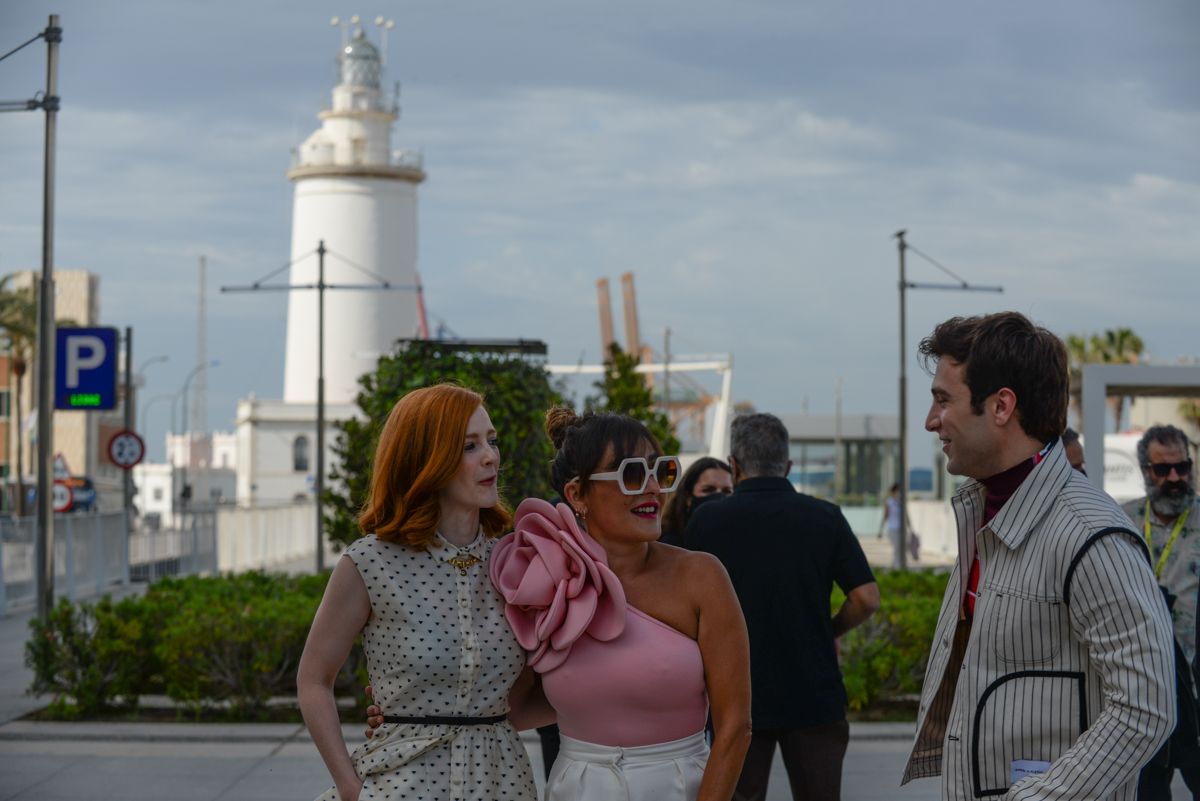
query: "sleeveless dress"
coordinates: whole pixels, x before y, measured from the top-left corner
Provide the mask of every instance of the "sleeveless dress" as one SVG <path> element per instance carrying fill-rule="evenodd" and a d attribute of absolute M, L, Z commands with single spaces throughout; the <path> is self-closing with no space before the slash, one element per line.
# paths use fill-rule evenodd
<path fill-rule="evenodd" d="M 568 507 L 532 499 L 517 507 L 514 532 L 497 544 L 489 569 L 506 602 L 505 613 L 523 647 L 531 652 L 530 665 L 542 675 L 543 688 L 558 717 L 562 746 L 547 783 L 546 801 L 691 801 L 696 798 L 709 751 L 703 734 L 708 708 L 703 662 L 697 642 L 672 627 L 627 604 L 619 581 L 608 567 L 603 549 L 580 529 Z"/>
<path fill-rule="evenodd" d="M 485 565 L 496 541 L 479 534 L 470 545 L 458 549 L 439 537 L 426 551 L 364 535 L 345 550 L 366 584 L 373 614 L 361 635 L 376 704 L 389 716 L 489 717 L 508 713 L 508 692 L 526 663 L 525 655 L 504 618 L 501 600 L 488 579 Z M 384 724 L 350 755 L 364 782 L 360 801 L 441 801 L 445 799 L 494 799 L 498 801 L 536 801 L 536 792 L 528 756 L 514 728 L 507 721 L 490 725 Z M 480 561 L 461 570 L 445 560 L 458 555 L 473 556 Z M 318 801 L 336 801 L 338 795 L 332 787 Z"/>

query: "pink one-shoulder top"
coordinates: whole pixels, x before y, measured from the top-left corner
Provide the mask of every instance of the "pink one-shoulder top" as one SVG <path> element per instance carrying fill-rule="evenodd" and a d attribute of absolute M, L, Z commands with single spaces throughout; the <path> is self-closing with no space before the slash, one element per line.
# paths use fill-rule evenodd
<path fill-rule="evenodd" d="M 542 674 L 543 688 L 558 717 L 560 731 L 571 738 L 608 746 L 633 747 L 678 740 L 704 729 L 708 705 L 702 657 L 697 642 L 672 627 L 627 604 L 621 583 L 608 567 L 604 549 L 581 529 L 566 504 L 556 507 L 535 498 L 522 502 L 515 513 L 514 532 L 495 545 L 489 567 L 492 581 L 505 599 L 505 614 L 523 648 L 529 653 L 529 665 Z"/>
<path fill-rule="evenodd" d="M 572 738 L 608 746 L 633 747 L 681 739 L 704 729 L 708 707 L 703 665 L 698 644 L 684 634 L 627 604 L 626 626 L 620 637 L 604 642 L 585 635 L 577 640 L 565 662 L 541 676 L 547 698 L 556 710 L 560 732 Z"/>

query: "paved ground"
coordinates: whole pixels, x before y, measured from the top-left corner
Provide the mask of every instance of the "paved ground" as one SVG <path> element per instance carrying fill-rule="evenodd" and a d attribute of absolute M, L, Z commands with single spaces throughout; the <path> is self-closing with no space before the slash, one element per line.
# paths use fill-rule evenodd
<path fill-rule="evenodd" d="M 0 801 L 135 801 L 170 798 L 174 801 L 294 801 L 314 798 L 329 786 L 328 775 L 303 726 L 270 724 L 142 724 L 30 722 L 18 718 L 46 704 L 48 699 L 24 695 L 32 677 L 22 661 L 29 614 L 0 619 Z M 852 740 L 846 764 L 844 798 L 848 801 L 884 801 L 888 799 L 937 799 L 937 783 L 926 781 L 896 788 L 911 735 L 909 724 L 859 724 L 852 726 Z M 777 759 L 768 799 L 782 801 L 790 797 L 783 767 Z M 537 737 L 529 732 L 526 739 L 540 787 L 542 768 Z M 361 727 L 345 727 L 348 744 L 361 741 Z"/>
<path fill-rule="evenodd" d="M 329 786 L 328 776 L 303 727 L 269 724 L 73 724 L 16 722 L 0 725 L 0 798 L 4 801 L 135 801 L 170 798 L 174 801 L 225 801 L 229 800 L 278 801 L 314 798 Z M 883 801 L 887 799 L 937 799 L 937 784 L 931 781 L 918 782 L 901 789 L 896 786 L 908 745 L 907 728 L 882 723 L 853 728 L 843 796 L 848 801 Z M 770 801 L 782 801 L 790 797 L 783 768 L 777 761 L 769 795 Z M 539 779 L 541 766 L 535 737 L 527 740 Z M 358 728 L 345 728 L 348 743 L 362 737 Z"/>
<path fill-rule="evenodd" d="M 18 718 L 48 702 L 24 694 L 32 678 L 23 661 L 29 613 L 0 619 L 0 801 L 136 801 L 169 798 L 173 801 L 305 801 L 321 794 L 331 783 L 319 757 L 303 726 L 270 724 L 177 724 L 50 723 L 23 721 Z M 911 740 L 912 724 L 851 724 L 851 741 L 844 769 L 843 798 L 847 801 L 934 801 L 940 796 L 937 780 L 922 780 L 901 788 L 898 783 Z M 784 801 L 791 798 L 781 761 L 775 760 L 768 797 L 769 801 Z M 540 786 L 542 767 L 536 736 L 529 732 L 526 741 Z M 871 540 L 863 540 L 873 565 L 888 556 Z M 346 727 L 347 742 L 354 745 L 362 738 L 361 727 Z M 1178 779 L 1174 788 L 1177 798 L 1189 797 Z"/>

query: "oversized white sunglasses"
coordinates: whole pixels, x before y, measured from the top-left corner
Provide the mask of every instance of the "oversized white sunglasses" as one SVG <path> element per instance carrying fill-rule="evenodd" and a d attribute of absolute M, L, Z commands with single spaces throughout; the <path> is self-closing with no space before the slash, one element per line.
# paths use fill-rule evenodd
<path fill-rule="evenodd" d="M 648 486 L 651 475 L 655 476 L 660 490 L 664 492 L 671 492 L 675 490 L 681 474 L 681 465 L 677 456 L 658 456 L 651 467 L 646 457 L 631 457 L 623 459 L 614 471 L 590 474 L 587 480 L 606 480 L 617 481 L 622 494 L 637 495 L 644 493 Z"/>

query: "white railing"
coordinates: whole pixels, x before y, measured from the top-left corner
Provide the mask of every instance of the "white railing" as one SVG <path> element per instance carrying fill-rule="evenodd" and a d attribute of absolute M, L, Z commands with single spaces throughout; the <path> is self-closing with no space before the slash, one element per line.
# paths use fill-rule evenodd
<path fill-rule="evenodd" d="M 72 600 L 101 594 L 116 585 L 129 582 L 128 552 L 125 546 L 125 520 L 122 512 L 89 514 L 56 515 L 54 521 L 54 587 L 56 595 L 63 595 Z M 36 517 L 14 518 L 0 518 L 0 615 L 7 614 L 11 609 L 32 606 L 36 601 Z"/>
<path fill-rule="evenodd" d="M 128 538 L 128 546 L 131 580 L 152 582 L 167 575 L 205 575 L 217 572 L 217 533 L 215 527 L 215 514 L 210 511 L 183 514 L 180 529 L 135 533 Z"/>
<path fill-rule="evenodd" d="M 123 512 L 89 514 L 56 515 L 54 523 L 54 595 L 74 601 L 99 596 L 131 581 L 154 581 L 163 576 L 214 573 L 216 569 L 216 536 L 213 513 L 187 514 L 182 529 L 128 534 Z M 0 616 L 36 605 L 36 517 L 0 518 Z"/>
<path fill-rule="evenodd" d="M 314 503 L 304 502 L 268 506 L 246 507 L 221 507 L 217 513 L 216 527 L 218 534 L 217 568 L 221 572 L 240 572 L 250 570 L 294 570 L 303 566 L 306 570 L 308 559 L 315 565 L 316 512 Z M 325 565 L 333 565 L 334 555 L 327 542 L 325 550 Z"/>

